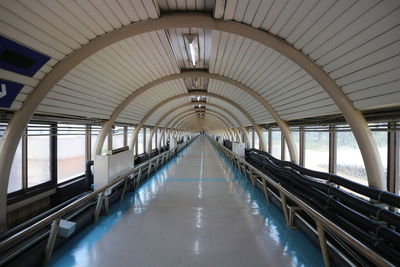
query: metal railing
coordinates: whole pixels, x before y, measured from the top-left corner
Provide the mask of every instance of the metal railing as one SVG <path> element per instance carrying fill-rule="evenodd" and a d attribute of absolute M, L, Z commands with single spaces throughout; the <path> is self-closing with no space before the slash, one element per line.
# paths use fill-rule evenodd
<path fill-rule="evenodd" d="M 140 178 L 144 174 L 148 177 L 152 172 L 156 170 L 167 162 L 181 150 L 193 141 L 195 139 L 192 139 L 187 142 L 179 145 L 172 149 L 164 152 L 113 178 L 110 183 L 88 194 L 59 210 L 17 233 L 14 234 L 0 242 L 0 251 L 6 250 L 17 244 L 19 242 L 29 237 L 33 234 L 43 229 L 51 224 L 51 228 L 45 251 L 44 265 L 50 261 L 58 233 L 59 227 L 59 223 L 62 217 L 85 204 L 91 200 L 97 198 L 97 203 L 94 215 L 94 223 L 97 222 L 104 204 L 107 214 L 108 210 L 108 199 L 105 195 L 106 190 L 122 182 L 123 182 L 123 187 L 120 199 L 122 201 L 126 192 L 129 180 L 133 176 L 137 175 L 138 178 L 135 182 L 135 189 L 140 182 Z"/>
<path fill-rule="evenodd" d="M 334 223 L 296 196 L 287 190 L 281 185 L 253 166 L 237 155 L 214 140 L 213 138 L 209 137 L 209 138 L 228 158 L 232 163 L 234 165 L 249 178 L 254 186 L 257 181 L 261 183 L 266 198 L 269 203 L 272 191 L 268 188 L 271 186 L 275 188 L 279 193 L 279 197 L 286 222 L 289 226 L 293 226 L 294 212 L 301 210 L 307 213 L 314 221 L 317 229 L 319 241 L 325 265 L 326 266 L 330 266 L 330 261 L 329 257 L 325 232 L 327 230 L 333 233 L 342 239 L 347 244 L 356 250 L 372 262 L 379 266 L 395 266 L 373 250 L 372 250 L 350 234 L 340 228 Z M 287 201 L 289 199 L 296 205 L 293 207 L 288 206 Z"/>

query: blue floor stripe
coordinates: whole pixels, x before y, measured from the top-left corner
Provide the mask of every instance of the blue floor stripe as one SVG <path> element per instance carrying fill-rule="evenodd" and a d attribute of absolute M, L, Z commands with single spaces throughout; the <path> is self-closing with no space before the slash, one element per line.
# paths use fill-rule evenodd
<path fill-rule="evenodd" d="M 166 178 L 166 180 L 175 181 L 197 181 L 216 181 L 227 182 L 233 179 L 229 178 Z"/>
<path fill-rule="evenodd" d="M 264 218 L 264 223 L 270 230 L 270 238 L 281 244 L 285 249 L 285 253 L 289 254 L 293 259 L 293 266 L 323 266 L 324 264 L 320 250 L 300 231 L 292 229 L 286 225 L 285 219 L 281 211 L 274 205 L 266 202 L 264 194 L 257 188 L 253 187 L 251 183 L 223 154 L 223 153 L 214 147 L 221 159 L 230 169 L 234 177 L 227 178 L 166 178 L 166 171 L 172 164 L 176 164 L 190 146 L 188 146 L 173 159 L 165 165 L 148 180 L 135 192 L 129 192 L 122 203 L 112 206 L 110 209 L 109 216 L 100 218 L 98 224 L 88 226 L 81 232 L 72 237 L 65 245 L 55 251 L 52 261 L 48 266 L 58 266 L 62 267 L 75 266 L 90 266 L 90 262 L 85 264 L 85 257 L 90 251 L 91 247 L 101 240 L 105 234 L 109 231 L 138 200 L 135 196 L 139 194 L 145 194 L 146 190 L 152 190 L 154 186 L 158 186 L 162 187 L 163 182 L 168 180 L 173 181 L 227 181 L 239 184 L 241 189 L 236 192 L 248 199 L 248 203 Z M 75 261 L 79 258 L 79 262 Z"/>
<path fill-rule="evenodd" d="M 292 256 L 293 262 L 293 266 L 324 266 L 322 254 L 319 248 L 311 242 L 311 241 L 305 234 L 298 230 L 295 230 L 287 226 L 283 213 L 280 209 L 273 204 L 266 201 L 264 193 L 260 190 L 252 185 L 251 181 L 244 176 L 244 174 L 239 171 L 222 152 L 213 145 L 214 150 L 219 154 L 221 158 L 229 167 L 234 174 L 233 180 L 241 185 L 244 189 L 243 193 L 249 198 L 251 205 L 255 206 L 258 210 L 260 215 L 264 217 L 265 221 L 265 225 L 272 229 L 270 237 L 280 243 L 285 248 L 285 252 Z"/>

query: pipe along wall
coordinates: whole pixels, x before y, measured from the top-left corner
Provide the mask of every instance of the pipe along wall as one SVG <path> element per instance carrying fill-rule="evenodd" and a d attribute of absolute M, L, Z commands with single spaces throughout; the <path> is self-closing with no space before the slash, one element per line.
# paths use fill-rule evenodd
<path fill-rule="evenodd" d="M 261 171 L 286 188 L 330 219 L 349 233 L 354 236 L 375 251 L 396 265 L 400 265 L 400 216 L 389 209 L 400 208 L 400 197 L 391 193 L 355 183 L 349 180 L 333 174 L 319 172 L 310 170 L 293 163 L 280 160 L 275 158 L 266 152 L 254 149 L 246 150 L 246 160 Z M 371 202 L 348 192 L 340 188 L 345 188 L 371 199 Z M 376 205 L 377 201 L 381 204 Z M 224 144 L 229 147 L 228 143 Z"/>

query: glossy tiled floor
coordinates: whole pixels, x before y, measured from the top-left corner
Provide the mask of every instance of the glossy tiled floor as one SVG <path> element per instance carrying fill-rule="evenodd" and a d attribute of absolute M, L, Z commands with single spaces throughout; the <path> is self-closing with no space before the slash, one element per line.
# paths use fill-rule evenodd
<path fill-rule="evenodd" d="M 102 218 L 100 222 L 75 236 L 68 244 L 55 252 L 51 266 L 217 266 L 323 266 L 321 252 L 301 233 L 286 227 L 283 216 L 276 207 L 265 202 L 263 194 L 255 188 L 223 158 L 205 137 L 200 137 L 176 158 L 164 167 L 136 192 L 129 194 L 124 202 L 113 207 L 109 216 Z"/>

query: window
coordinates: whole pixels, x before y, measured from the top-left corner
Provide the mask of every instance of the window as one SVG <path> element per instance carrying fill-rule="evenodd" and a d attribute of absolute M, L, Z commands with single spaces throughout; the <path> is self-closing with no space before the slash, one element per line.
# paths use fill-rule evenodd
<path fill-rule="evenodd" d="M 124 127 L 115 127 L 115 128 L 112 132 L 112 149 L 117 149 L 123 147 L 124 147 L 124 136 L 125 134 Z"/>
<path fill-rule="evenodd" d="M 129 126 L 127 129 L 127 144 L 128 146 L 132 145 L 130 144 L 132 140 L 132 136 L 134 132 L 135 128 L 136 127 Z"/>
<path fill-rule="evenodd" d="M 9 193 L 17 191 L 22 189 L 23 187 L 22 182 L 23 178 L 22 171 L 23 170 L 22 165 L 22 161 L 23 157 L 22 152 L 22 138 L 19 143 L 15 154 L 14 157 L 11 169 L 10 175 L 7 192 Z"/>
<path fill-rule="evenodd" d="M 152 129 L 148 128 L 145 128 L 145 136 L 146 134 L 145 138 L 144 149 L 144 151 L 147 153 L 151 151 L 147 151 L 147 144 L 149 143 L 150 137 L 150 130 Z"/>
<path fill-rule="evenodd" d="M 7 192 L 8 193 L 14 192 L 19 190 L 22 189 L 22 141 L 20 141 L 17 148 L 13 161 L 10 173 L 10 175 Z M 5 133 L 7 127 L 7 123 L 0 123 L 0 142 L 3 137 Z"/>
<path fill-rule="evenodd" d="M 50 125 L 43 125 L 29 124 L 27 132 L 27 172 L 28 188 L 51 180 L 50 169 Z"/>
<path fill-rule="evenodd" d="M 250 148 L 254 148 L 253 137 L 253 128 L 249 129 L 248 128 L 249 138 L 249 146 Z"/>
<path fill-rule="evenodd" d="M 388 157 L 388 131 L 387 133 L 388 128 L 386 127 L 388 127 L 386 123 L 382 123 L 378 124 L 370 125 L 374 130 L 372 131 L 372 135 L 377 145 L 380 156 L 385 173 L 385 177 L 387 177 Z"/>
<path fill-rule="evenodd" d="M 152 150 L 156 149 L 157 141 L 157 135 L 156 137 L 158 130 L 158 128 L 154 133 L 152 137 L 152 143 L 151 148 Z"/>
<path fill-rule="evenodd" d="M 309 128 L 305 128 L 305 158 L 304 163 L 306 168 L 318 171 L 329 172 L 329 129 L 325 127 L 315 127 Z"/>
<path fill-rule="evenodd" d="M 292 129 L 291 130 L 292 134 L 295 144 L 296 149 L 299 157 L 300 147 L 300 138 L 299 129 L 300 128 L 296 127 Z M 290 155 L 286 141 L 285 142 L 285 159 L 286 161 L 290 161 Z"/>
<path fill-rule="evenodd" d="M 98 126 L 95 125 L 91 126 L 91 158 L 94 159 L 96 150 L 96 146 L 97 138 L 101 128 L 101 126 Z M 106 154 L 108 151 L 108 135 L 107 135 L 104 141 L 102 149 L 101 154 Z"/>
<path fill-rule="evenodd" d="M 266 149 L 266 151 L 268 151 L 268 147 L 269 133 L 267 129 L 263 128 L 262 130 L 262 134 L 264 137 Z"/>
<path fill-rule="evenodd" d="M 395 163 L 395 192 L 400 195 L 400 132 L 398 129 L 396 132 L 396 151 L 395 155 L 396 155 L 394 160 L 396 160 Z M 400 127 L 400 123 L 396 123 L 396 128 L 399 129 Z M 400 213 L 400 210 L 398 210 L 399 211 Z"/>
<path fill-rule="evenodd" d="M 138 150 L 137 150 L 139 155 L 143 153 L 144 153 L 144 128 L 143 128 L 141 129 L 140 130 L 138 135 L 138 139 L 137 144 Z"/>
<path fill-rule="evenodd" d="M 164 133 L 162 137 L 163 137 L 162 140 L 162 146 L 166 146 L 167 139 L 166 141 L 167 135 L 167 131 L 164 131 Z"/>
<path fill-rule="evenodd" d="M 75 125 L 59 124 L 57 134 L 57 182 L 61 183 L 81 175 L 85 172 L 86 152 L 86 127 L 83 125 Z"/>
<path fill-rule="evenodd" d="M 161 142 L 161 130 L 159 127 L 157 130 L 157 141 L 156 148 L 158 148 L 158 144 L 160 143 L 161 144 L 160 140 Z"/>
<path fill-rule="evenodd" d="M 275 129 L 273 129 L 271 134 L 272 142 L 271 153 L 275 158 L 280 159 L 281 159 L 281 133 L 279 130 Z"/>
<path fill-rule="evenodd" d="M 368 185 L 367 177 L 364 165 L 362 156 L 357 143 L 352 132 L 344 131 L 338 131 L 336 135 L 337 137 L 337 163 L 336 170 L 338 175 L 349 179 L 356 182 L 366 185 Z"/>
<path fill-rule="evenodd" d="M 256 131 L 254 129 L 253 133 L 254 137 L 254 148 L 259 149 L 261 149 L 259 139 L 259 137 Z"/>

